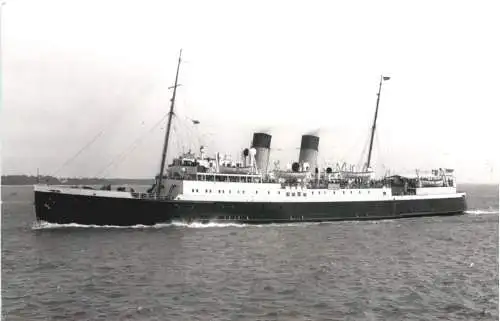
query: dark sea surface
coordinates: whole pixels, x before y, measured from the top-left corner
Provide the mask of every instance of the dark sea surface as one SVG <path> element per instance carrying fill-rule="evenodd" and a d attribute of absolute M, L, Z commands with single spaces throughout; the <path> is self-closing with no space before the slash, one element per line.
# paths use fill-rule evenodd
<path fill-rule="evenodd" d="M 2 319 L 7 320 L 498 320 L 498 185 L 461 185 L 468 194 L 468 213 L 462 216 L 376 221 L 251 226 L 211 224 L 207 226 L 174 224 L 147 228 L 105 228 L 47 225 L 34 225 L 32 186 L 2 186 Z"/>

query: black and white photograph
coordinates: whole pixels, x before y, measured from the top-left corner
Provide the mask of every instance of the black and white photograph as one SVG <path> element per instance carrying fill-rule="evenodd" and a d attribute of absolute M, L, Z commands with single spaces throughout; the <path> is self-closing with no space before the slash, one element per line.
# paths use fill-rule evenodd
<path fill-rule="evenodd" d="M 104 0 L 1 0 L 0 9 L 1 320 L 376 320 L 499 320 L 499 171 L 498 124 L 500 76 L 500 2 L 491 0 L 467 1 L 354 1 Z"/>

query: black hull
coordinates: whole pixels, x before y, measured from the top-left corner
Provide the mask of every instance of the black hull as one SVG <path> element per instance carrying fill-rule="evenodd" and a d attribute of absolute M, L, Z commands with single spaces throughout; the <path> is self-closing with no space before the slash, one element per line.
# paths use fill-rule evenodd
<path fill-rule="evenodd" d="M 294 222 L 316 222 L 346 220 L 364 220 L 393 219 L 411 217 L 461 214 L 465 211 L 466 205 L 465 197 L 430 199 L 406 200 L 339 202 L 268 203 L 250 202 L 205 202 L 135 199 L 73 195 L 69 194 L 35 191 L 35 210 L 37 220 L 53 223 L 64 224 L 74 223 L 86 225 L 111 225 L 118 226 L 151 225 L 175 221 L 228 222 L 238 222 L 248 224 L 283 223 Z"/>

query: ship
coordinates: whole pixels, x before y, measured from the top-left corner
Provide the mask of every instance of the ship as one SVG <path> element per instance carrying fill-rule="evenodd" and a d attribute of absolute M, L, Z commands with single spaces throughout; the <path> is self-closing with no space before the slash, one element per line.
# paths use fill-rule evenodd
<path fill-rule="evenodd" d="M 36 221 L 48 223 L 117 226 L 151 225 L 176 222 L 206 222 L 256 224 L 303 222 L 324 222 L 346 220 L 374 220 L 463 214 L 466 209 L 466 193 L 457 192 L 455 170 L 448 168 L 433 169 L 423 175 L 418 171 L 411 175 L 385 175 L 377 177 L 371 166 L 371 159 L 382 85 L 389 77 L 381 75 L 371 133 L 367 161 L 361 171 L 346 165 L 319 165 L 318 160 L 320 136 L 312 134 L 301 135 L 299 158 L 280 169 L 279 162 L 270 167 L 270 157 L 272 134 L 265 132 L 254 132 L 250 145 L 241 149 L 240 159 L 235 161 L 217 152 L 210 156 L 202 145 L 198 151 L 179 154 L 167 167 L 166 157 L 169 145 L 181 59 L 182 49 L 178 61 L 162 151 L 160 167 L 150 188 L 142 192 L 122 187 L 112 189 L 110 185 L 99 187 L 34 184 L 34 201 Z"/>

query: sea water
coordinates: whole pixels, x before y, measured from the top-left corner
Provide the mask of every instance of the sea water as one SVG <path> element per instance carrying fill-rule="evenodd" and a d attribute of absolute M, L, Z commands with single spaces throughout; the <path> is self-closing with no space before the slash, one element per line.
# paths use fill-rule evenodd
<path fill-rule="evenodd" d="M 462 216 L 418 218 L 376 221 L 255 225 L 210 223 L 206 224 L 177 222 L 150 227 L 137 225 L 133 227 L 62 225 L 34 222 L 32 186 L 2 186 L 2 315 L 4 320 L 440 320 L 498 320 L 498 185 L 462 185 L 461 189 L 468 193 L 468 212 Z"/>

